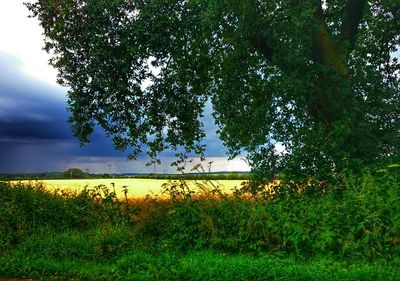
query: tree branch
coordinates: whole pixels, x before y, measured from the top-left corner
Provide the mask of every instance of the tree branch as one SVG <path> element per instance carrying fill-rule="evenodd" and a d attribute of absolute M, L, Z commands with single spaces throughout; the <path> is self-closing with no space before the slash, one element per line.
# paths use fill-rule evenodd
<path fill-rule="evenodd" d="M 315 61 L 323 65 L 328 66 L 335 69 L 341 76 L 346 76 L 348 71 L 346 66 L 338 44 L 333 40 L 331 32 L 328 27 L 325 20 L 325 16 L 323 12 L 321 0 L 317 1 L 315 13 L 315 18 L 316 24 L 315 29 L 312 35 L 313 47 L 313 56 Z"/>
<path fill-rule="evenodd" d="M 364 9 L 367 1 L 365 0 L 348 0 L 344 8 L 344 16 L 345 14 L 344 20 L 342 24 L 341 37 L 343 41 L 348 41 L 349 43 L 350 50 L 354 49 L 357 34 L 359 25 L 363 16 Z"/>
<path fill-rule="evenodd" d="M 331 32 L 326 22 L 321 0 L 317 0 L 316 3 L 314 15 L 315 25 L 312 35 L 312 50 L 313 60 L 326 68 L 334 71 L 345 80 L 348 75 L 348 69 L 345 57 L 341 49 L 340 44 L 334 40 Z M 337 85 L 328 85 L 320 81 L 329 81 L 324 71 L 318 71 L 318 79 L 315 83 L 315 90 L 312 94 L 316 100 L 309 106 L 309 112 L 315 119 L 324 123 L 328 132 L 331 128 L 331 124 L 335 121 L 340 119 L 346 110 L 346 102 L 340 94 L 340 91 L 331 91 L 326 89 L 336 89 Z"/>

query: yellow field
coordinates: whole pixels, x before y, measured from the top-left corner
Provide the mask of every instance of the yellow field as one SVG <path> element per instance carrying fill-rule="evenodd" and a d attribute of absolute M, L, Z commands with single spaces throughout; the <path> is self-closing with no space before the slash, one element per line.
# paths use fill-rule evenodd
<path fill-rule="evenodd" d="M 127 195 L 131 198 L 144 197 L 148 194 L 153 195 L 161 195 L 162 185 L 167 182 L 167 180 L 155 179 L 71 179 L 63 180 L 39 180 L 44 184 L 47 189 L 52 190 L 56 189 L 74 191 L 79 191 L 86 187 L 91 188 L 100 185 L 105 185 L 111 189 L 112 189 L 112 183 L 114 183 L 117 196 L 121 198 L 124 197 L 123 187 L 125 186 L 129 189 Z M 229 193 L 235 186 L 239 188 L 243 180 L 213 180 L 212 183 L 219 186 L 222 191 Z M 188 182 L 191 190 L 198 192 L 199 188 L 195 183 L 205 183 L 205 182 L 192 180 Z M 38 181 L 22 181 L 22 183 L 34 183 Z M 208 182 L 207 186 L 211 186 Z"/>

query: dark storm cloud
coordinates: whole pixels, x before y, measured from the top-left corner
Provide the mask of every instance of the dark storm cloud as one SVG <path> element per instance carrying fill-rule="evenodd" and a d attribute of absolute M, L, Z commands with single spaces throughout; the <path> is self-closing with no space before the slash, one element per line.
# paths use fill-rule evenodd
<path fill-rule="evenodd" d="M 53 165 L 59 161 L 64 161 L 81 156 L 115 156 L 119 155 L 101 132 L 95 132 L 91 138 L 92 143 L 85 148 L 80 147 L 78 141 L 72 136 L 70 126 L 67 122 L 68 116 L 66 98 L 66 90 L 60 87 L 53 86 L 34 79 L 24 73 L 22 67 L 16 59 L 0 53 L 0 172 L 39 171 L 46 170 L 50 171 L 58 168 Z"/>
<path fill-rule="evenodd" d="M 6 139 L 12 140 L 13 139 L 21 141 L 26 140 L 62 140 L 71 139 L 71 137 L 68 133 L 68 127 L 64 124 L 58 124 L 53 121 L 38 121 L 32 120 L 18 121 L 8 120 L 6 121 L 0 120 L 0 134 L 1 138 Z"/>
<path fill-rule="evenodd" d="M 111 157 L 115 157 L 117 156 L 122 157 L 126 157 L 130 151 L 116 151 L 111 141 L 100 128 L 95 128 L 94 133 L 89 137 L 90 143 L 84 145 L 83 147 L 77 146 L 74 149 L 74 154 L 81 156 L 90 156 Z M 78 143 L 78 140 L 74 139 L 75 142 Z"/>
<path fill-rule="evenodd" d="M 68 117 L 66 97 L 66 90 L 60 87 L 52 86 L 31 78 L 23 73 L 17 60 L 0 53 L 0 141 L 13 143 L 16 142 L 20 143 L 25 141 L 28 143 L 46 141 L 53 141 L 59 143 L 69 142 L 75 144 L 79 142 L 72 136 L 70 124 L 67 121 Z M 111 151 L 110 142 L 101 131 L 97 130 L 90 138 L 94 146 L 84 151 L 77 145 L 74 147 L 74 153 L 87 153 L 95 155 L 103 153 L 109 155 Z"/>
<path fill-rule="evenodd" d="M 204 126 L 204 131 L 206 132 L 206 136 L 204 140 L 202 141 L 207 145 L 206 154 L 206 155 L 213 156 L 226 156 L 227 152 L 227 148 L 223 145 L 216 132 L 217 128 L 214 118 L 212 116 L 213 109 L 211 104 L 212 103 L 208 102 L 205 107 L 204 112 L 204 116 L 201 121 L 203 122 Z"/>
<path fill-rule="evenodd" d="M 72 139 L 71 135 L 68 131 L 68 125 L 65 121 L 67 117 L 65 98 L 65 92 L 63 89 L 50 86 L 39 82 L 23 74 L 20 66 L 15 59 L 0 54 L 0 139 L 19 140 L 30 139 Z"/>
<path fill-rule="evenodd" d="M 93 162 L 105 158 L 109 159 L 113 158 L 124 159 L 129 153 L 129 149 L 124 152 L 115 150 L 110 139 L 98 127 L 90 137 L 90 143 L 81 148 L 77 139 L 72 136 L 70 124 L 66 122 L 68 118 L 66 95 L 66 89 L 45 83 L 28 76 L 23 70 L 23 66 L 14 58 L 0 53 L 0 172 L 35 172 L 61 170 L 71 163 L 77 163 L 76 159 L 89 159 Z M 207 145 L 206 156 L 226 156 L 226 149 L 215 134 L 216 129 L 213 118 L 211 116 L 212 108 L 208 103 L 205 110 L 205 117 L 202 119 L 207 136 L 202 142 Z M 160 158 L 170 159 L 176 153 L 172 151 L 166 151 L 160 154 Z M 147 156 L 143 154 L 138 157 L 144 163 Z"/>

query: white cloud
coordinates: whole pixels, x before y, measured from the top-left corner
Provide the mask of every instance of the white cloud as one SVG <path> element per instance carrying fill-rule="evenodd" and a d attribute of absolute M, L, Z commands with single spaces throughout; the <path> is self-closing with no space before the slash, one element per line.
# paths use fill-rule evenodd
<path fill-rule="evenodd" d="M 20 60 L 22 69 L 29 75 L 49 84 L 56 84 L 56 70 L 47 64 L 50 57 L 42 48 L 43 46 L 43 39 L 42 30 L 37 19 L 35 18 L 28 18 L 29 12 L 27 8 L 23 3 L 26 2 L 35 2 L 32 0 L 0 0 L 0 36 L 1 40 L 0 47 L 0 52 L 10 55 Z"/>

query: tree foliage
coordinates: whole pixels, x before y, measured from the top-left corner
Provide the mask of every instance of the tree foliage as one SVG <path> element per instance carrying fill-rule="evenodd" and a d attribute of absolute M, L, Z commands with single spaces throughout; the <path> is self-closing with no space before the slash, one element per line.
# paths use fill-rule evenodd
<path fill-rule="evenodd" d="M 132 148 L 132 158 L 140 152 L 143 144 L 148 144 L 151 157 L 163 150 L 183 148 L 200 154 L 205 150 L 201 141 L 205 135 L 201 119 L 205 105 L 211 101 L 219 135 L 233 157 L 245 150 L 254 170 L 264 175 L 272 175 L 283 171 L 288 175 L 321 175 L 349 168 L 353 169 L 399 160 L 400 138 L 400 64 L 395 55 L 400 42 L 400 0 L 353 0 L 311 1 L 289 0 L 185 0 L 39 0 L 27 7 L 39 18 L 46 36 L 45 49 L 53 55 L 51 62 L 59 71 L 59 82 L 69 87 L 69 107 L 74 134 L 85 144 L 95 125 L 100 125 L 113 139 L 116 149 Z M 286 149 L 282 153 L 275 149 L 278 142 Z"/>
<path fill-rule="evenodd" d="M 83 177 L 87 176 L 83 171 L 78 168 L 69 168 L 69 169 L 63 172 L 63 177 L 66 178 L 85 178 Z"/>

